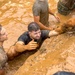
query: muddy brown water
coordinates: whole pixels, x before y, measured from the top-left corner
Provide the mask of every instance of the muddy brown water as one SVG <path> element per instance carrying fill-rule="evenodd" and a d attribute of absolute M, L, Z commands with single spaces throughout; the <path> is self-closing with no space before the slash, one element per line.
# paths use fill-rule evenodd
<path fill-rule="evenodd" d="M 68 60 L 72 59 L 71 60 L 75 58 L 68 57 L 66 56 L 69 55 L 73 57 L 73 56 L 75 57 L 75 55 L 74 54 L 70 54 L 70 49 L 71 50 L 75 49 L 74 46 L 74 40 L 75 42 L 74 38 L 75 38 L 73 34 L 73 37 L 71 33 L 71 35 L 63 34 L 65 35 L 59 35 L 58 37 L 54 37 L 48 40 L 46 40 L 42 47 L 39 51 L 35 52 L 36 51 L 30 52 L 27 51 L 22 54 L 14 59 L 10 61 L 8 61 L 8 64 L 6 68 L 6 75 L 50 75 L 59 70 L 67 69 L 67 71 L 71 71 L 75 72 L 75 71 L 72 66 L 73 65 L 75 64 L 69 65 L 70 64 L 65 65 L 70 67 L 67 68 L 63 68 L 65 67 L 63 66 L 66 58 L 67 57 L 67 62 L 73 63 Z M 18 37 L 25 31 L 27 30 L 27 25 L 31 22 L 33 21 L 32 6 L 35 0 L 0 0 L 0 24 L 2 24 L 6 29 L 8 33 L 8 40 L 4 42 L 4 47 L 7 52 L 8 48 L 16 42 Z M 60 15 L 57 11 L 57 4 L 58 0 L 49 0 L 49 6 L 52 11 L 53 12 L 57 15 L 58 15 L 61 21 L 61 23 L 62 23 L 66 22 L 69 18 L 74 17 L 75 17 L 75 12 L 72 12 L 70 15 L 66 16 Z M 54 25 L 58 25 L 53 17 L 53 15 L 52 17 L 51 14 L 49 19 L 51 23 L 52 26 L 52 24 Z M 62 52 L 62 50 L 66 50 L 68 47 L 69 51 L 69 52 L 65 51 Z M 60 56 L 63 55 L 63 57 Z M 47 53 L 46 51 L 47 49 Z M 40 53 L 41 51 L 41 55 Z M 73 45 L 70 45 L 71 44 Z"/>

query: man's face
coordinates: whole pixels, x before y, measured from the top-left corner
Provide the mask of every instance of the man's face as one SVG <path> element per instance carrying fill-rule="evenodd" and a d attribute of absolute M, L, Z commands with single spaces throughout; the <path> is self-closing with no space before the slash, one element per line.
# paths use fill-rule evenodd
<path fill-rule="evenodd" d="M 40 39 L 41 35 L 41 30 L 40 29 L 36 31 L 33 31 L 29 32 L 29 34 L 32 39 L 36 39 L 36 40 Z"/>
<path fill-rule="evenodd" d="M 0 41 L 2 41 L 2 42 L 6 40 L 7 40 L 7 33 L 5 29 L 5 28 L 2 27 L 2 30 L 0 32 Z"/>

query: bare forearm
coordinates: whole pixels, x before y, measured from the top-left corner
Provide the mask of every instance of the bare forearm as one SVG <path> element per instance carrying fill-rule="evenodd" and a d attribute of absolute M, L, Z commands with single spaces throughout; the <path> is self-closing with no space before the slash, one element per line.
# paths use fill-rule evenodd
<path fill-rule="evenodd" d="M 49 37 L 58 35 L 60 33 L 54 30 L 53 30 L 49 32 Z"/>
<path fill-rule="evenodd" d="M 52 30 L 52 28 L 46 27 L 47 26 L 43 24 L 39 21 L 40 19 L 40 17 L 38 16 L 34 16 L 34 21 L 39 25 L 41 30 Z"/>
<path fill-rule="evenodd" d="M 49 14 L 53 15 L 56 19 L 59 24 L 60 22 L 59 16 L 58 18 L 53 12 L 52 14 L 52 12 L 49 8 Z"/>
<path fill-rule="evenodd" d="M 20 53 L 16 52 L 15 47 L 16 46 L 11 46 L 6 53 L 7 53 L 8 59 L 12 59 Z"/>
<path fill-rule="evenodd" d="M 47 27 L 40 22 L 37 22 L 41 29 L 42 30 L 51 30 L 51 28 Z"/>
<path fill-rule="evenodd" d="M 27 50 L 27 45 L 24 45 L 16 44 L 15 47 L 16 52 L 22 52 Z"/>
<path fill-rule="evenodd" d="M 53 15 L 54 16 L 55 16 L 53 12 L 49 9 L 49 14 Z"/>

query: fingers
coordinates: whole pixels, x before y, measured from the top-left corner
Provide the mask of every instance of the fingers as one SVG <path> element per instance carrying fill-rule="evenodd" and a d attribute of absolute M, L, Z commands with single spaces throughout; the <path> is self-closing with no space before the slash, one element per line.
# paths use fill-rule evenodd
<path fill-rule="evenodd" d="M 35 43 L 33 39 L 28 45 L 28 49 L 31 50 L 36 49 L 38 46 L 37 42 L 36 41 Z"/>
<path fill-rule="evenodd" d="M 29 43 L 31 44 L 35 44 L 34 45 L 38 43 L 33 40 Z"/>
<path fill-rule="evenodd" d="M 29 50 L 33 50 L 37 48 L 37 45 L 30 45 Z"/>
<path fill-rule="evenodd" d="M 55 19 L 56 18 L 58 23 L 60 23 L 60 18 L 59 17 L 55 15 Z"/>
<path fill-rule="evenodd" d="M 31 48 L 37 48 L 38 44 L 37 46 L 37 42 L 32 42 L 30 45 Z"/>
<path fill-rule="evenodd" d="M 60 21 L 59 17 L 56 17 L 56 18 L 58 22 L 59 24 L 60 22 Z"/>
<path fill-rule="evenodd" d="M 37 46 L 32 46 L 34 45 L 30 46 L 30 50 L 33 50 L 37 48 Z"/>

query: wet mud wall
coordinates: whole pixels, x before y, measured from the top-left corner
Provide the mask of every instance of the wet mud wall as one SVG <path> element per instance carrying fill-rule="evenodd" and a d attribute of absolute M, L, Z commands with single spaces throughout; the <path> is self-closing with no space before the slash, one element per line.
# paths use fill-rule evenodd
<path fill-rule="evenodd" d="M 39 50 L 33 54 L 28 57 L 24 63 L 18 70 L 15 74 L 12 75 L 53 75 L 55 72 L 60 71 L 64 71 L 75 72 L 74 65 L 75 67 L 75 33 L 64 33 L 66 34 L 62 34 L 57 36 L 52 37 L 49 39 L 45 40 L 43 44 Z"/>

